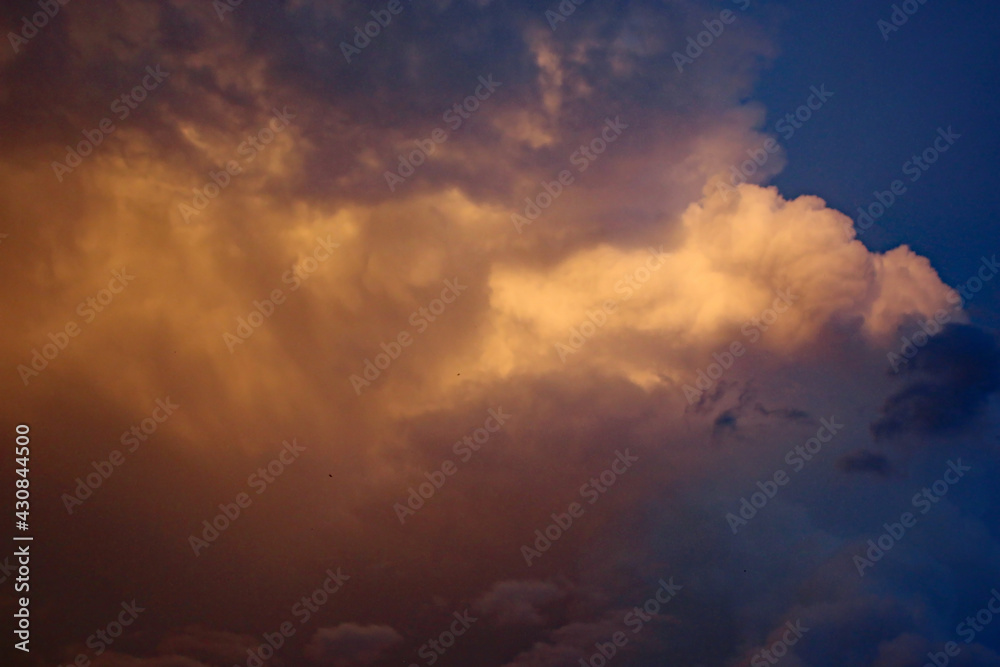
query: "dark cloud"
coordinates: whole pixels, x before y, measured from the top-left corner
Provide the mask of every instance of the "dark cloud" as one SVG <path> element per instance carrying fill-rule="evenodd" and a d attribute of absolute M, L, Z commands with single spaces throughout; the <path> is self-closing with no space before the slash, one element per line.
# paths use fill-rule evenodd
<path fill-rule="evenodd" d="M 737 416 L 735 411 L 731 409 L 723 412 L 715 418 L 714 422 L 713 437 L 718 437 L 727 433 L 735 433 L 737 429 Z"/>
<path fill-rule="evenodd" d="M 942 332 L 930 338 L 926 345 L 918 350 L 908 364 L 902 366 L 900 376 L 907 385 L 888 398 L 882 408 L 882 416 L 872 424 L 872 432 L 878 440 L 897 437 L 907 433 L 934 434 L 957 431 L 971 424 L 983 411 L 990 396 L 1000 390 L 1000 346 L 995 335 L 974 326 L 949 324 L 945 326 Z"/>
<path fill-rule="evenodd" d="M 774 415 L 780 418 L 791 420 L 806 420 L 811 417 L 807 412 L 794 408 L 780 408 L 768 409 L 758 402 L 754 407 L 761 415 L 768 416 Z"/>
<path fill-rule="evenodd" d="M 839 469 L 847 473 L 862 472 L 871 472 L 883 477 L 887 477 L 891 470 L 891 464 L 886 456 L 867 450 L 859 450 L 845 455 L 841 457 L 837 460 L 837 465 Z"/>

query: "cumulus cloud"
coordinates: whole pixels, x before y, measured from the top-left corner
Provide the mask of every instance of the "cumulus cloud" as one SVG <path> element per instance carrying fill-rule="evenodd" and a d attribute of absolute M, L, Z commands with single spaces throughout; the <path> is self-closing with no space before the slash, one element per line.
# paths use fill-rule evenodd
<path fill-rule="evenodd" d="M 538 7 L 464 2 L 412 3 L 348 67 L 339 46 L 373 9 L 350 3 L 243 3 L 220 21 L 209 3 L 153 0 L 64 9 L 27 53 L 0 61 L 1 187 L 0 275 L 5 280 L 1 391 L 40 440 L 41 521 L 54 529 L 39 568 L 64 574 L 42 585 L 37 612 L 59 629 L 50 654 L 77 645 L 112 608 L 106 592 L 157 600 L 133 640 L 137 657 L 108 652 L 101 661 L 128 666 L 237 664 L 288 618 L 297 627 L 279 659 L 348 666 L 411 659 L 464 608 L 484 615 L 446 656 L 456 664 L 573 665 L 625 627 L 624 616 L 652 595 L 661 577 L 676 576 L 686 590 L 627 645 L 628 664 L 732 664 L 769 645 L 800 615 L 812 630 L 783 663 L 896 664 L 946 635 L 981 591 L 961 574 L 967 562 L 998 563 L 987 463 L 891 556 L 902 562 L 880 585 L 858 580 L 849 557 L 893 512 L 941 463 L 934 448 L 909 448 L 904 461 L 874 452 L 873 440 L 913 434 L 944 439 L 956 451 L 983 449 L 967 429 L 996 417 L 997 343 L 979 328 L 957 325 L 934 337 L 899 378 L 886 375 L 885 355 L 904 328 L 943 309 L 948 289 L 928 260 L 905 246 L 875 253 L 854 238 L 850 219 L 814 195 L 787 199 L 763 180 L 781 168 L 779 159 L 724 198 L 714 185 L 763 135 L 764 108 L 744 101 L 774 50 L 769 16 L 745 14 L 686 76 L 675 77 L 671 52 L 719 8 L 700 2 L 631 3 L 614 11 L 586 4 L 553 33 Z M 160 62 L 170 77 L 60 183 L 52 171 L 144 70 Z M 187 541 L 279 454 L 281 441 L 294 438 L 307 449 L 200 556 L 193 556 Z M 383 175 L 446 121 L 442 115 L 491 72 L 502 84 L 394 193 Z M 165 395 L 181 406 L 70 516 L 59 500 L 113 453 Z M 723 518 L 781 469 L 792 480 L 735 536 Z M 529 568 L 519 550 L 575 501 L 585 512 Z M 831 416 L 845 428 L 797 473 L 785 459 Z M 520 232 L 511 220 L 567 170 L 575 180 Z M 338 566 L 352 578 L 304 622 L 299 604 Z M 467 459 L 456 448 L 498 406 L 513 416 Z M 583 171 L 572 161 L 615 117 L 628 125 Z M 285 106 L 295 117 L 260 150 L 240 153 Z M 392 508 L 433 478 L 435 490 L 403 525 Z M 122 267 L 136 278 L 99 310 L 89 305 Z M 636 466 L 605 487 L 601 476 L 624 449 L 639 457 Z M 706 390 L 697 379 L 737 344 L 745 349 Z M 211 199 L 205 193 L 231 159 L 242 168 Z M 435 306 L 447 279 L 466 286 L 452 303 Z M 81 329 L 56 356 L 47 355 L 70 321 Z M 179 204 L 193 204 L 197 191 L 211 201 L 187 221 Z M 962 516 L 949 502 L 961 492 L 980 512 Z M 923 585 L 904 600 L 903 572 Z M 314 253 L 321 242 L 338 244 L 325 260 Z M 17 368 L 44 365 L 26 384 Z M 350 377 L 367 373 L 370 384 L 358 392 Z"/>
<path fill-rule="evenodd" d="M 490 276 L 493 335 L 483 356 L 502 374 L 531 369 L 565 367 L 555 343 L 567 344 L 572 329 L 581 324 L 608 299 L 620 304 L 584 353 L 567 352 L 575 363 L 631 368 L 632 379 L 649 381 L 651 356 L 657 360 L 658 373 L 680 383 L 692 372 L 691 365 L 728 344 L 785 293 L 792 305 L 774 322 L 750 326 L 759 334 L 758 348 L 790 358 L 832 331 L 851 332 L 875 344 L 885 344 L 903 320 L 916 314 L 929 315 L 944 305 L 946 289 L 926 259 L 903 247 L 878 255 L 841 233 L 848 218 L 812 196 L 786 202 L 774 188 L 740 185 L 738 195 L 727 202 L 711 196 L 690 206 L 681 218 L 682 230 L 672 235 L 674 242 L 648 249 L 617 248 L 604 244 L 576 253 L 555 266 L 528 272 L 522 266 L 499 263 Z M 625 341 L 642 341 L 657 348 L 654 353 L 645 345 L 623 350 Z"/>

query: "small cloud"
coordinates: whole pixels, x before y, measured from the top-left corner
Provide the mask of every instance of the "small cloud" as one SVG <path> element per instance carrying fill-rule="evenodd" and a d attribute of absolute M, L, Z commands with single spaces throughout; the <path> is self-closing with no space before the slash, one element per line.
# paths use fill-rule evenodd
<path fill-rule="evenodd" d="M 476 602 L 475 607 L 484 613 L 494 617 L 498 626 L 511 625 L 542 625 L 545 621 L 538 608 L 564 596 L 565 592 L 553 583 L 538 581 L 504 581 L 496 584 Z"/>
<path fill-rule="evenodd" d="M 727 432 L 735 432 L 737 429 L 737 416 L 733 410 L 726 410 L 714 420 L 713 437 L 718 437 Z"/>
<path fill-rule="evenodd" d="M 885 456 L 866 450 L 858 450 L 842 456 L 837 462 L 838 469 L 845 473 L 864 472 L 872 472 L 886 478 L 891 470 L 891 465 Z"/>
<path fill-rule="evenodd" d="M 347 667 L 351 665 L 368 665 L 378 660 L 387 649 L 403 639 L 399 633 L 389 626 L 379 625 L 362 626 L 354 623 L 345 623 L 332 628 L 322 628 L 317 631 L 305 649 L 306 656 L 315 662 L 336 667 Z"/>

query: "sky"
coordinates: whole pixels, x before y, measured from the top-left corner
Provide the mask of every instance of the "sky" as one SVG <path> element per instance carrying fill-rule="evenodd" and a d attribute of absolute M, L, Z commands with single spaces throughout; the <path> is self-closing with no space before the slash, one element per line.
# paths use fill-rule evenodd
<path fill-rule="evenodd" d="M 970 667 L 1000 664 L 1000 454 L 1000 305 L 995 164 L 998 7 L 982 2 L 841 3 L 835 6 L 759 0 L 624 2 L 158 0 L 88 2 L 7 2 L 0 54 L 0 410 L 8 547 L 0 553 L 5 663 L 35 667 L 744 666 Z"/>

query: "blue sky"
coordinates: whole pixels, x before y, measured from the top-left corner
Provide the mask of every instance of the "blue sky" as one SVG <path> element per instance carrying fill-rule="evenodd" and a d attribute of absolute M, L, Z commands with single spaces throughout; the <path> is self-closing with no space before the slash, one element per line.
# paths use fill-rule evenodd
<path fill-rule="evenodd" d="M 998 61 L 994 34 L 1000 11 L 988 3 L 941 3 L 930 0 L 885 40 L 877 22 L 892 17 L 891 3 L 845 2 L 836 6 L 771 3 L 785 12 L 779 39 L 781 54 L 763 74 L 754 96 L 772 112 L 798 107 L 808 86 L 825 82 L 837 96 L 786 145 L 789 166 L 773 181 L 785 195 L 816 194 L 855 218 L 859 207 L 871 204 L 874 190 L 886 190 L 907 160 L 930 144 L 938 127 L 952 126 L 963 138 L 912 186 L 863 239 L 870 248 L 881 251 L 905 243 L 932 260 L 946 282 L 962 282 L 974 273 L 982 254 L 992 255 L 1000 244 L 997 211 L 1000 206 L 1000 188 L 996 188 L 996 157 L 1000 152 L 1000 132 L 996 120 Z M 989 289 L 972 308 L 977 317 L 995 328 L 1000 307 L 997 289 Z"/>

